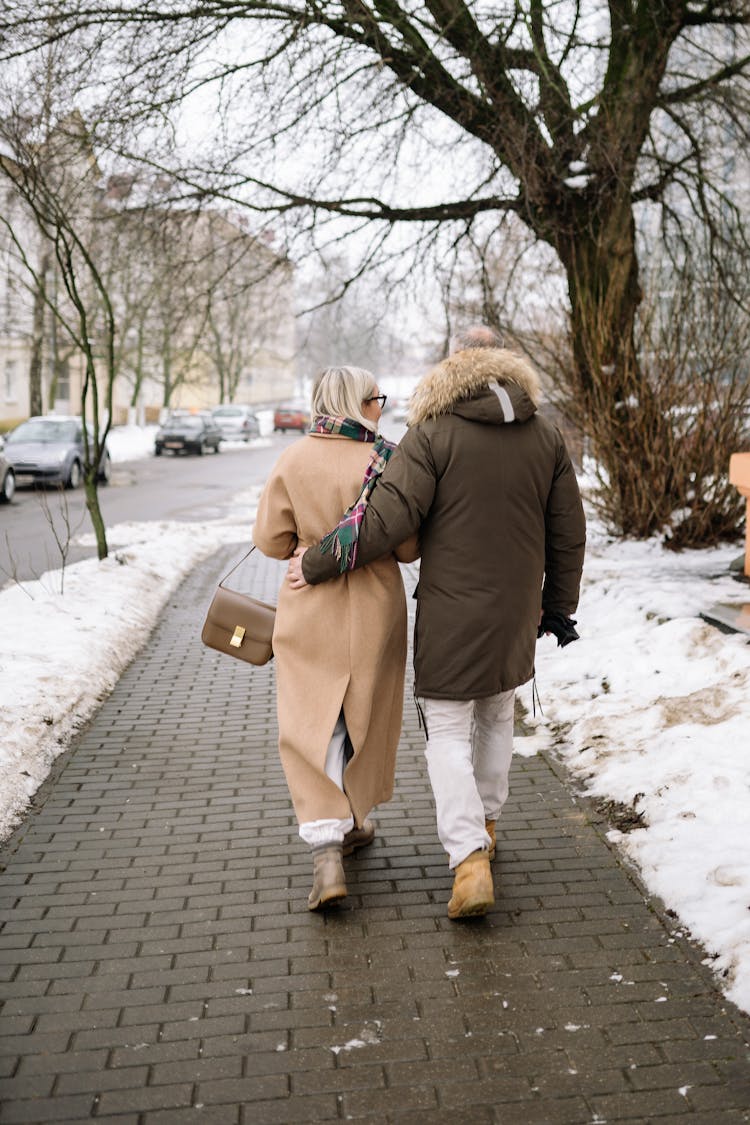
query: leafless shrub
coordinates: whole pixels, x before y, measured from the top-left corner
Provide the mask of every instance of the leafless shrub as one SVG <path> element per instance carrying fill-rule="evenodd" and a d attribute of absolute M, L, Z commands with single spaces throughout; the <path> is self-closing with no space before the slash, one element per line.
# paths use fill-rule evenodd
<path fill-rule="evenodd" d="M 686 260 L 679 275 L 653 270 L 643 299 L 636 343 L 639 367 L 647 376 L 645 382 L 633 366 L 623 365 L 617 372 L 621 392 L 613 410 L 610 390 L 612 373 L 604 370 L 605 386 L 595 379 L 585 392 L 575 380 L 575 366 L 567 367 L 567 408 L 587 437 L 600 487 L 593 498 L 610 530 L 641 538 L 660 532 L 670 548 L 707 547 L 740 536 L 745 505 L 727 477 L 730 453 L 750 447 L 750 385 L 746 372 L 746 358 L 750 350 L 750 319 L 739 302 L 728 300 L 723 289 Z"/>
<path fill-rule="evenodd" d="M 50 503 L 48 490 L 44 488 L 37 490 L 37 499 L 45 520 L 49 528 L 58 552 L 60 563 L 60 572 L 59 593 L 63 596 L 66 568 L 74 537 L 80 529 L 83 522 L 85 509 L 81 511 L 80 517 L 74 527 L 67 495 L 63 485 L 59 485 L 53 493 L 57 498 L 57 511 L 53 511 Z"/>

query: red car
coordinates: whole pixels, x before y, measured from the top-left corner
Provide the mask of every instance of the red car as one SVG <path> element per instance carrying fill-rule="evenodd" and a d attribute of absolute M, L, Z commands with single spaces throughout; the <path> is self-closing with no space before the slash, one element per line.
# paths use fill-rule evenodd
<path fill-rule="evenodd" d="M 298 403 L 281 404 L 274 412 L 274 430 L 284 432 L 288 430 L 298 430 L 304 432 L 308 430 L 310 425 L 310 415 L 306 404 Z"/>

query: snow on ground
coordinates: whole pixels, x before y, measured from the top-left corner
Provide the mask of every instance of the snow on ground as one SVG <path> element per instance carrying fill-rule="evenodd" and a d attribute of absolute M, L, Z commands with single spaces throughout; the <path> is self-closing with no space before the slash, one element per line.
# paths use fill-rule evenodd
<path fill-rule="evenodd" d="M 107 444 L 113 464 L 114 463 L 139 459 L 153 455 L 154 449 L 154 437 L 159 427 L 155 425 L 144 426 L 130 425 L 122 425 L 113 428 L 107 439 Z"/>
<path fill-rule="evenodd" d="M 159 427 L 155 425 L 144 426 L 132 425 L 123 425 L 112 428 L 106 441 L 113 463 L 141 459 L 154 455 L 154 437 Z M 268 429 L 263 416 L 261 428 L 261 436 L 247 442 L 236 440 L 222 440 L 221 446 L 222 450 L 235 449 L 254 449 L 268 447 L 272 442 L 263 435 L 273 431 Z"/>
<path fill-rule="evenodd" d="M 611 541 L 592 522 L 577 620 L 581 639 L 562 649 L 548 636 L 537 646 L 537 681 L 545 714 L 528 720 L 558 753 L 589 795 L 634 806 L 646 826 L 608 834 L 639 867 L 644 881 L 704 946 L 729 998 L 750 1012 L 750 643 L 745 635 L 723 633 L 698 617 L 715 602 L 750 603 L 750 587 L 728 576 L 728 565 L 738 554 L 737 547 L 671 554 L 654 541 L 644 543 Z"/>
<path fill-rule="evenodd" d="M 745 636 L 723 634 L 698 617 L 715 601 L 750 602 L 750 589 L 727 576 L 728 563 L 738 555 L 737 546 L 679 555 L 664 551 L 659 544 L 611 541 L 592 520 L 578 621 L 581 639 L 561 650 L 549 636 L 538 645 L 537 678 L 545 715 L 527 719 L 535 731 L 518 746 L 525 753 L 552 746 L 590 795 L 635 806 L 645 826 L 609 835 L 640 868 L 644 880 L 706 948 L 730 999 L 750 1012 L 750 645 Z M 89 560 L 67 567 L 61 596 L 59 571 L 0 593 L 0 839 L 18 822 L 55 759 L 114 685 L 122 669 L 142 646 L 173 589 L 195 564 L 227 543 L 248 543 L 257 493 L 239 494 L 227 518 L 202 524 L 134 523 L 109 528 L 110 558 L 101 562 Z M 520 698 L 530 706 L 530 688 L 524 687 Z"/>
<path fill-rule="evenodd" d="M 119 524 L 107 530 L 109 554 L 106 560 L 89 559 L 42 575 L 39 580 L 13 584 L 0 593 L 0 834 L 0 840 L 16 825 L 59 754 L 116 683 L 122 671 L 144 644 L 173 590 L 196 564 L 229 543 L 249 544 L 259 490 L 255 489 L 237 495 L 228 517 L 203 524 L 160 522 Z M 81 537 L 81 541 L 93 543 L 93 534 Z M 196 645 L 199 641 L 200 623 L 196 623 Z"/>

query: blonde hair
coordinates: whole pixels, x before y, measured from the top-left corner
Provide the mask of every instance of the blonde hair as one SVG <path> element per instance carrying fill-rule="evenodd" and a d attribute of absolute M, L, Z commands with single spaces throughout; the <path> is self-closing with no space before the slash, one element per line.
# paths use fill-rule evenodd
<path fill-rule="evenodd" d="M 378 424 L 365 418 L 362 412 L 362 406 L 365 400 L 374 394 L 377 384 L 374 375 L 366 369 L 352 366 L 328 367 L 320 373 L 315 380 L 312 393 L 312 411 L 313 419 L 320 415 L 328 415 L 351 418 L 371 430 L 376 430 Z"/>

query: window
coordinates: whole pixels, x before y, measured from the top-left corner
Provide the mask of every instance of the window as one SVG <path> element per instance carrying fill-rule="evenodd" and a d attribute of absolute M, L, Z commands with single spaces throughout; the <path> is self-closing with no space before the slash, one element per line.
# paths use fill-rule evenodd
<path fill-rule="evenodd" d="M 63 360 L 58 367 L 57 383 L 56 388 L 55 402 L 69 402 L 71 393 L 70 384 L 70 372 L 69 365 L 67 360 Z"/>
<path fill-rule="evenodd" d="M 4 400 L 7 402 L 15 402 L 17 399 L 17 361 L 14 359 L 6 359 L 4 370 Z"/>

